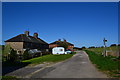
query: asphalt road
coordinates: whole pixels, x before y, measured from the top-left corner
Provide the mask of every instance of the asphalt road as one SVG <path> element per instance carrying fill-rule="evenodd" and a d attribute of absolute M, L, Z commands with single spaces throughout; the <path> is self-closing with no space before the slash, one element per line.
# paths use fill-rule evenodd
<path fill-rule="evenodd" d="M 107 76 L 103 73 L 97 70 L 95 67 L 90 61 L 87 55 L 84 51 L 78 51 L 77 54 L 76 54 L 71 58 L 65 61 L 61 62 L 58 63 L 50 66 L 48 66 L 45 68 L 37 72 L 30 76 L 30 78 L 107 78 Z"/>

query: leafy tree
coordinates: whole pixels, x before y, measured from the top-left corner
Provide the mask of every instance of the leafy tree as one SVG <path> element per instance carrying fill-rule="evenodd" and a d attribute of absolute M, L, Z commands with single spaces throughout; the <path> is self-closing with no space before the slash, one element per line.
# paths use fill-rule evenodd
<path fill-rule="evenodd" d="M 82 49 L 86 49 L 85 45 L 84 47 L 83 45 Z"/>
<path fill-rule="evenodd" d="M 10 54 L 12 47 L 11 49 L 10 45 L 5 45 L 2 56 L 3 56 L 3 59 L 5 57 L 7 61 L 9 58 L 8 54 L 9 55 Z"/>
<path fill-rule="evenodd" d="M 101 48 L 104 48 L 104 46 L 101 46 Z"/>
<path fill-rule="evenodd" d="M 29 55 L 28 50 L 25 50 L 23 54 L 23 59 L 25 60 L 29 59 Z"/>
<path fill-rule="evenodd" d="M 17 61 L 18 55 L 17 56 L 17 51 L 16 51 L 13 49 L 12 49 L 9 56 L 10 57 L 10 61 L 14 62 Z"/>
<path fill-rule="evenodd" d="M 120 44 L 117 45 L 120 46 Z"/>
<path fill-rule="evenodd" d="M 115 44 L 111 44 L 110 47 L 114 46 L 118 46 Z"/>
<path fill-rule="evenodd" d="M 91 48 L 95 48 L 95 46 L 90 46 L 92 47 L 88 47 Z"/>

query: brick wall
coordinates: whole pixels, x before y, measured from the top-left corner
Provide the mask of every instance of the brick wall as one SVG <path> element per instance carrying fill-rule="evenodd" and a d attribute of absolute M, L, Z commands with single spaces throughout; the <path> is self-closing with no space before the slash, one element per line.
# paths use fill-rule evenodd
<path fill-rule="evenodd" d="M 17 50 L 19 50 L 23 49 L 23 42 L 7 42 L 4 44 L 9 45 L 14 49 Z"/>
<path fill-rule="evenodd" d="M 57 47 L 57 44 L 51 44 L 50 43 L 49 48 L 52 48 Z M 74 46 L 70 46 L 72 45 L 68 46 L 67 50 L 68 49 L 73 50 Z"/>
<path fill-rule="evenodd" d="M 57 44 L 51 44 L 50 43 L 49 48 L 52 48 L 57 47 Z"/>
<path fill-rule="evenodd" d="M 68 49 L 73 50 L 74 46 L 70 46 L 72 45 L 68 46 L 67 50 Z"/>

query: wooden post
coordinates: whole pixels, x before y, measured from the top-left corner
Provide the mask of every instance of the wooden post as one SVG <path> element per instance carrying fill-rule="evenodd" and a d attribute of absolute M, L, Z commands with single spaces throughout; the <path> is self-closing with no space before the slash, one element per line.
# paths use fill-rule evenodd
<path fill-rule="evenodd" d="M 104 41 L 104 50 L 103 55 L 105 58 L 106 54 L 106 44 L 107 40 L 104 38 L 103 43 Z"/>

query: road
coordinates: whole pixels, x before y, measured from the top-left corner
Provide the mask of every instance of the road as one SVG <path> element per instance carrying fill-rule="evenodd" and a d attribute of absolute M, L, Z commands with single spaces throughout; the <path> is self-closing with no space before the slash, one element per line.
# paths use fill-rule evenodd
<path fill-rule="evenodd" d="M 84 51 L 78 51 L 77 54 L 76 54 L 71 58 L 65 61 L 57 63 L 51 66 L 47 66 L 47 67 L 37 72 L 30 76 L 30 78 L 107 78 L 107 76 L 103 73 L 97 70 L 95 67 L 90 61 L 87 55 Z"/>

